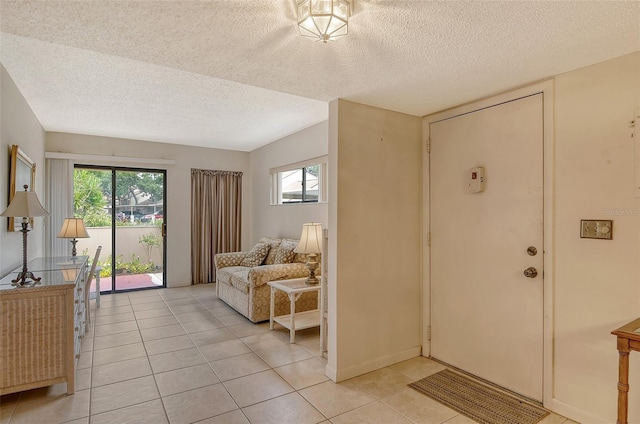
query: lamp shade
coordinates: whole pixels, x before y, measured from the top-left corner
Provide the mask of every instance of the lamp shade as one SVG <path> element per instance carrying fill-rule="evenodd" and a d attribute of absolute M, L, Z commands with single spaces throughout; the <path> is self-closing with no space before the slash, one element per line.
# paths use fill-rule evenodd
<path fill-rule="evenodd" d="M 322 223 L 305 223 L 303 226 L 300 240 L 297 246 L 294 250 L 297 253 L 311 254 L 312 253 L 322 253 Z"/>
<path fill-rule="evenodd" d="M 78 272 L 76 268 L 70 268 L 66 269 L 61 269 L 63 275 L 64 281 L 75 281 L 77 277 L 77 272 Z"/>
<path fill-rule="evenodd" d="M 49 215 L 48 211 L 43 207 L 34 191 L 26 191 L 28 187 L 25 185 L 25 191 L 16 191 L 14 196 L 7 208 L 0 216 L 9 217 L 32 217 L 45 216 Z"/>
<path fill-rule="evenodd" d="M 82 218 L 65 218 L 64 222 L 60 231 L 57 236 L 59 238 L 86 238 L 90 237 L 86 230 L 84 222 Z"/>

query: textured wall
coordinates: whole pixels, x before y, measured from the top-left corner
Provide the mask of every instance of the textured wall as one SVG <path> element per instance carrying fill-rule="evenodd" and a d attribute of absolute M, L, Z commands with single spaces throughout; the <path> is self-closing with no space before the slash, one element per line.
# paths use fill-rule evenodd
<path fill-rule="evenodd" d="M 1 93 L 0 120 L 0 212 L 4 211 L 8 205 L 9 173 L 9 153 L 11 145 L 16 144 L 36 163 L 36 180 L 35 189 L 41 202 L 44 204 L 44 176 L 45 172 L 44 153 L 45 133 L 39 121 L 3 66 L 0 66 Z M 7 232 L 7 219 L 3 217 L 0 221 L 0 277 L 22 264 L 22 236 L 20 232 Z M 44 229 L 48 222 L 48 217 L 35 218 L 34 229 L 28 233 L 28 258 L 34 258 L 44 255 Z"/>
<path fill-rule="evenodd" d="M 327 203 L 280 205 L 270 205 L 270 186 L 269 169 L 278 167 L 326 155 L 328 150 L 328 123 L 326 121 L 306 129 L 267 145 L 250 153 L 252 190 L 251 197 L 251 242 L 254 243 L 262 237 L 267 236 L 291 238 L 299 239 L 303 222 L 321 222 L 326 229 L 328 224 L 328 208 Z"/>
<path fill-rule="evenodd" d="M 330 120 L 338 117 L 330 136 L 330 194 L 329 235 L 331 249 L 329 267 L 329 328 L 330 332 L 328 373 L 331 378 L 341 380 L 370 371 L 419 355 L 421 340 L 421 275 L 422 129 L 421 118 L 340 100 L 332 104 L 338 111 L 330 111 Z"/>
<path fill-rule="evenodd" d="M 617 356 L 615 337 L 608 333 L 622 324 L 640 316 L 640 199 L 634 196 L 635 169 L 634 164 L 634 145 L 630 122 L 640 109 L 640 52 L 560 75 L 555 80 L 555 128 L 556 132 L 555 189 L 555 258 L 554 399 L 571 408 L 612 423 L 616 416 Z M 614 232 L 612 241 L 581 239 L 579 235 L 579 221 L 585 219 L 614 219 Z M 640 422 L 640 354 L 631 354 L 630 422 Z M 636 138 L 639 132 L 636 124 Z"/>
<path fill-rule="evenodd" d="M 62 133 L 47 133 L 46 150 L 56 152 L 97 155 L 105 156 L 104 160 L 97 159 L 81 164 L 104 164 L 113 166 L 138 167 L 167 170 L 167 187 L 165 216 L 167 225 L 167 286 L 172 287 L 190 284 L 191 278 L 190 264 L 191 258 L 190 236 L 191 210 L 191 168 L 243 171 L 243 208 L 242 212 L 243 232 L 242 236 L 243 244 L 247 246 L 250 234 L 248 226 L 249 221 L 251 184 L 248 153 L 224 150 L 182 146 L 170 144 Z M 153 159 L 175 159 L 175 165 L 162 165 L 127 163 L 119 164 L 109 160 L 110 155 L 116 156 Z"/>

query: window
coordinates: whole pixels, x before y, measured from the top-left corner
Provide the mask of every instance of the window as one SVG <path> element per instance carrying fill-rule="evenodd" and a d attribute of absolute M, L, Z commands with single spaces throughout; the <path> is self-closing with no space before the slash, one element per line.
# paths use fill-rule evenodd
<path fill-rule="evenodd" d="M 318 158 L 270 170 L 271 178 L 271 205 L 327 202 L 326 190 L 327 184 L 327 156 Z"/>

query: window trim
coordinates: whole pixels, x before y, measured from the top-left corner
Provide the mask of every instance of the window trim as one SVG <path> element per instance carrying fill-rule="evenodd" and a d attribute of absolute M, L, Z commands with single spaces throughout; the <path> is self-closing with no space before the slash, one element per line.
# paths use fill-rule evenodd
<path fill-rule="evenodd" d="M 274 206 L 279 205 L 295 205 L 306 204 L 327 203 L 328 199 L 327 191 L 328 185 L 328 155 L 323 156 L 269 169 L 270 177 L 270 205 Z M 314 201 L 282 202 L 282 193 L 281 174 L 290 171 L 303 170 L 303 182 L 305 178 L 304 169 L 315 165 L 319 165 L 318 185 L 318 200 Z M 303 191 L 304 193 L 304 184 Z"/>

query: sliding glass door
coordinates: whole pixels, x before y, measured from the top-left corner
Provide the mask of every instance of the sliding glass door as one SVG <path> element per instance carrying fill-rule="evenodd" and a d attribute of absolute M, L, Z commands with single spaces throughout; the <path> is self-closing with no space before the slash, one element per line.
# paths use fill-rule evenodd
<path fill-rule="evenodd" d="M 86 166 L 76 165 L 74 176 L 74 207 L 76 216 L 84 218 L 90 237 L 82 242 L 87 249 L 81 253 L 93 256 L 98 245 L 103 246 L 99 264 L 101 268 L 101 292 L 112 292 L 159 287 L 165 287 L 165 252 L 166 234 L 165 191 L 166 171 L 162 170 Z"/>

